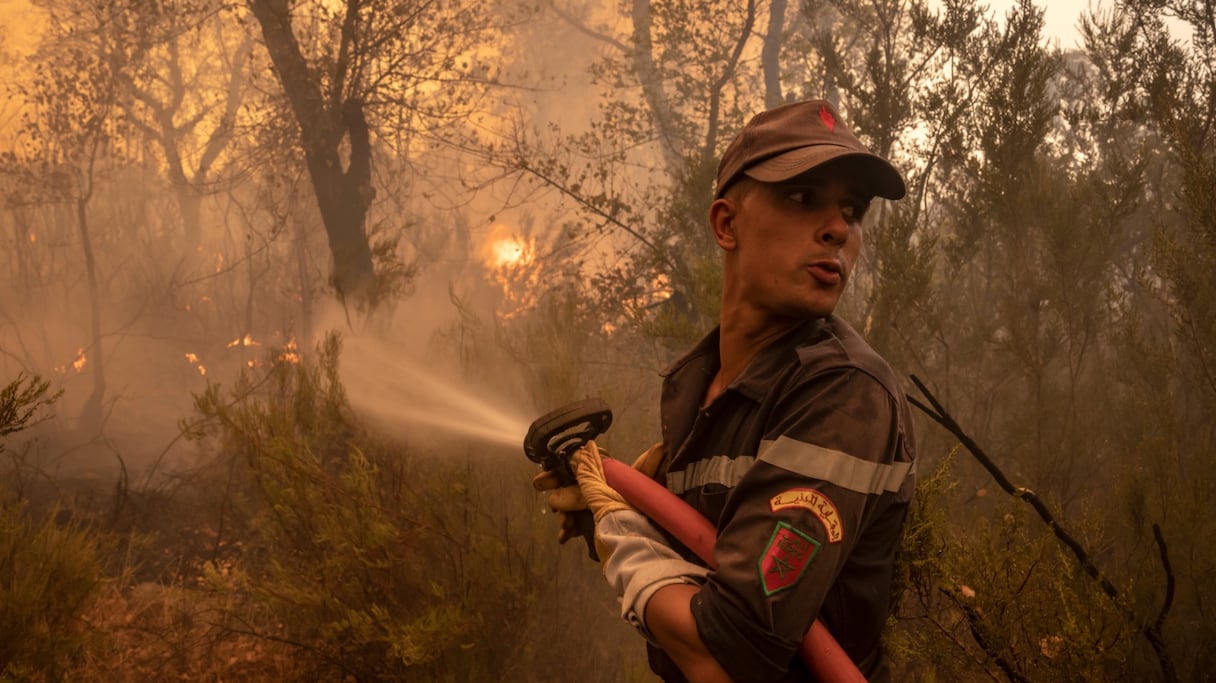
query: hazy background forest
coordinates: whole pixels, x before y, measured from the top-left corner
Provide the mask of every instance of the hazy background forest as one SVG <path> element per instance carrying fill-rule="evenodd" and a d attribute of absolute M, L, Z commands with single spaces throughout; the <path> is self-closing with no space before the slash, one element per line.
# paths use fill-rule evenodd
<path fill-rule="evenodd" d="M 418 680 L 649 681 L 640 639 L 619 622 L 609 591 L 581 547 L 558 548 L 520 445 L 532 418 L 569 400 L 600 395 L 617 414 L 604 445 L 627 459 L 655 438 L 658 371 L 716 320 L 719 255 L 704 226 L 717 156 L 748 116 L 770 104 L 812 96 L 836 101 L 864 140 L 906 172 L 910 196 L 867 215 L 865 259 L 841 312 L 888 358 L 923 405 L 934 395 L 955 431 L 918 412 L 921 489 L 901 558 L 899 597 L 887 634 L 898 680 L 1209 680 L 1216 662 L 1216 520 L 1207 518 L 1216 488 L 1216 10 L 1213 0 L 1110 1 L 1072 17 L 1079 41 L 1065 45 L 1045 32 L 1042 9 L 1026 1 L 996 11 L 966 0 L 538 0 L 37 0 L 8 3 L 0 59 L 0 388 L 0 680 Z M 984 470 L 970 451 L 982 449 L 1000 470 Z"/>

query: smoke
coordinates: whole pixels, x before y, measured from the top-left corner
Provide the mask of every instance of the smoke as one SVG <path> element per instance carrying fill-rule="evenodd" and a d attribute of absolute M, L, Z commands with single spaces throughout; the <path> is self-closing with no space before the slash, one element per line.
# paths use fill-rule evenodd
<path fill-rule="evenodd" d="M 395 435 L 432 439 L 465 438 L 518 448 L 534 410 L 526 359 L 508 357 L 493 336 L 505 286 L 494 273 L 511 259 L 534 252 L 566 210 L 552 196 L 528 195 L 521 205 L 511 183 L 464 185 L 470 161 L 430 147 L 396 158 L 389 140 L 377 140 L 377 200 L 368 227 L 400 238 L 399 256 L 420 268 L 410 291 L 380 312 L 373 331 L 354 330 L 326 287 L 330 253 L 303 165 L 292 166 L 290 154 L 267 164 L 243 147 L 219 156 L 201 200 L 202 239 L 196 244 L 183 243 L 182 212 L 166 181 L 159 148 L 150 145 L 147 159 L 117 155 L 104 161 L 87 212 L 100 285 L 102 353 L 91 346 L 89 297 L 75 219 L 69 203 L 30 196 L 0 213 L 0 253 L 7 266 L 0 281 L 0 380 L 10 381 L 20 373 L 46 376 L 61 395 L 54 420 L 42 428 L 47 462 L 108 472 L 123 465 L 134 473 L 155 463 L 162 472 L 189 461 L 194 447 L 179 438 L 181 421 L 193 417 L 193 396 L 215 383 L 232 387 L 241 373 L 263 370 L 278 348 L 295 344 L 306 356 L 329 329 L 343 334 L 342 377 L 350 402 L 359 414 Z M 503 81 L 530 87 L 504 90 L 485 100 L 480 126 L 505 137 L 521 125 L 529 142 L 552 134 L 549 124 L 570 135 L 584 131 L 597 114 L 597 89 L 586 73 L 601 52 L 565 19 L 544 11 L 520 26 L 510 43 L 485 49 L 502 51 Z M 20 2 L 0 12 L 12 21 L 2 48 L 32 57 L 44 24 Z M 92 369 L 102 360 L 106 384 L 100 425 L 85 425 L 78 419 L 94 387 Z M 0 147 L 18 146 L 18 103 L 3 107 Z M 592 5 L 575 13 L 584 26 L 607 26 L 618 19 L 610 6 Z M 196 90 L 223 95 L 227 84 L 201 72 Z M 232 50 L 200 37 L 198 60 Z M 14 63 L 0 65 L 6 81 L 27 77 Z M 196 156 L 203 140 L 183 137 L 181 151 Z M 134 131 L 116 147 L 143 148 Z M 206 135 L 215 122 L 204 117 L 196 131 Z M 275 125 L 252 125 L 250 139 Z"/>

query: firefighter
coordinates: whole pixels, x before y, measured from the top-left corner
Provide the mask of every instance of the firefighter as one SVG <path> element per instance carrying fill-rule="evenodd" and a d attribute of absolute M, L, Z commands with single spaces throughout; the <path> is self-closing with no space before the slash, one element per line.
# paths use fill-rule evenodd
<path fill-rule="evenodd" d="M 712 572 L 630 506 L 606 484 L 594 442 L 572 458 L 579 489 L 551 491 L 549 502 L 556 510 L 592 509 L 603 572 L 621 599 L 622 615 L 647 637 L 650 666 L 664 681 L 804 682 L 811 675 L 797 655 L 798 644 L 816 617 L 824 623 L 868 681 L 890 680 L 880 636 L 889 612 L 894 558 L 915 484 L 914 450 L 909 408 L 895 373 L 852 327 L 833 313 L 859 262 L 866 212 L 875 196 L 897 201 L 906 193 L 901 175 L 888 161 L 870 152 L 852 133 L 832 103 L 816 100 L 784 105 L 756 115 L 727 148 L 719 166 L 708 224 L 724 258 L 720 324 L 664 372 L 661 412 L 662 441 L 635 464 L 714 522 L 718 535 Z M 544 474 L 534 483 L 539 490 L 554 490 L 556 480 Z M 561 538 L 573 535 L 568 523 Z"/>

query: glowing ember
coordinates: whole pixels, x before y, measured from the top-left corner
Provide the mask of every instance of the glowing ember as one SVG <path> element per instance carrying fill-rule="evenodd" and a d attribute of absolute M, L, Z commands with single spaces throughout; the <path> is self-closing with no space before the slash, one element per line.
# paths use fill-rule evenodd
<path fill-rule="evenodd" d="M 206 374 L 206 368 L 202 364 L 198 364 L 196 367 L 200 375 L 205 376 Z"/>
<path fill-rule="evenodd" d="M 199 361 L 198 357 L 196 354 L 188 352 L 184 354 L 187 361 L 191 364 L 197 364 Z"/>
<path fill-rule="evenodd" d="M 37 242 L 37 238 L 36 234 L 32 231 L 30 231 L 28 235 L 29 240 L 32 244 L 33 243 Z"/>

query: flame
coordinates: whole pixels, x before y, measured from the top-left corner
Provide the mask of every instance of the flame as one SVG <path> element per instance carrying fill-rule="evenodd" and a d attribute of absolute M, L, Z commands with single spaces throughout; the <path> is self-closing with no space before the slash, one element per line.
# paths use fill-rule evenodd
<path fill-rule="evenodd" d="M 481 249 L 483 261 L 493 270 L 500 270 L 528 264 L 532 259 L 534 248 L 528 241 L 515 234 L 509 226 L 501 223 L 494 223 Z"/>
<path fill-rule="evenodd" d="M 246 333 L 243 337 L 239 337 L 228 343 L 226 348 L 232 348 L 236 346 L 249 347 L 262 345 L 258 342 L 254 341 L 249 333 Z"/>
<path fill-rule="evenodd" d="M 187 361 L 192 365 L 194 365 L 201 376 L 206 376 L 206 367 L 200 363 L 199 357 L 195 354 L 187 351 L 184 355 Z"/>
<path fill-rule="evenodd" d="M 284 346 L 283 349 L 277 357 L 277 362 L 285 362 L 295 364 L 301 363 L 301 359 L 295 339 L 292 336 Z"/>
<path fill-rule="evenodd" d="M 491 265 L 497 269 L 523 264 L 526 256 L 525 245 L 517 238 L 509 238 L 496 240 L 489 245 L 489 258 Z"/>
<path fill-rule="evenodd" d="M 60 374 L 67 374 L 70 370 L 74 370 L 77 374 L 82 372 L 87 363 L 87 357 L 82 348 L 78 347 L 76 358 L 70 363 L 54 367 L 54 371 Z"/>
<path fill-rule="evenodd" d="M 218 273 L 223 270 L 224 262 L 224 256 L 222 252 L 216 252 L 216 265 L 215 272 Z"/>
<path fill-rule="evenodd" d="M 503 297 L 501 305 L 494 315 L 503 320 L 511 319 L 532 308 L 536 303 L 536 292 L 540 284 L 539 269 L 533 267 L 537 257 L 537 245 L 534 239 L 522 236 L 509 226 L 502 223 L 494 223 L 479 247 L 479 255 L 486 267 L 488 277 L 501 288 Z"/>
<path fill-rule="evenodd" d="M 626 299 L 624 303 L 630 308 L 636 310 L 642 310 L 651 308 L 671 298 L 673 291 L 669 277 L 664 273 L 659 273 L 646 284 L 646 289 L 639 296 Z"/>

